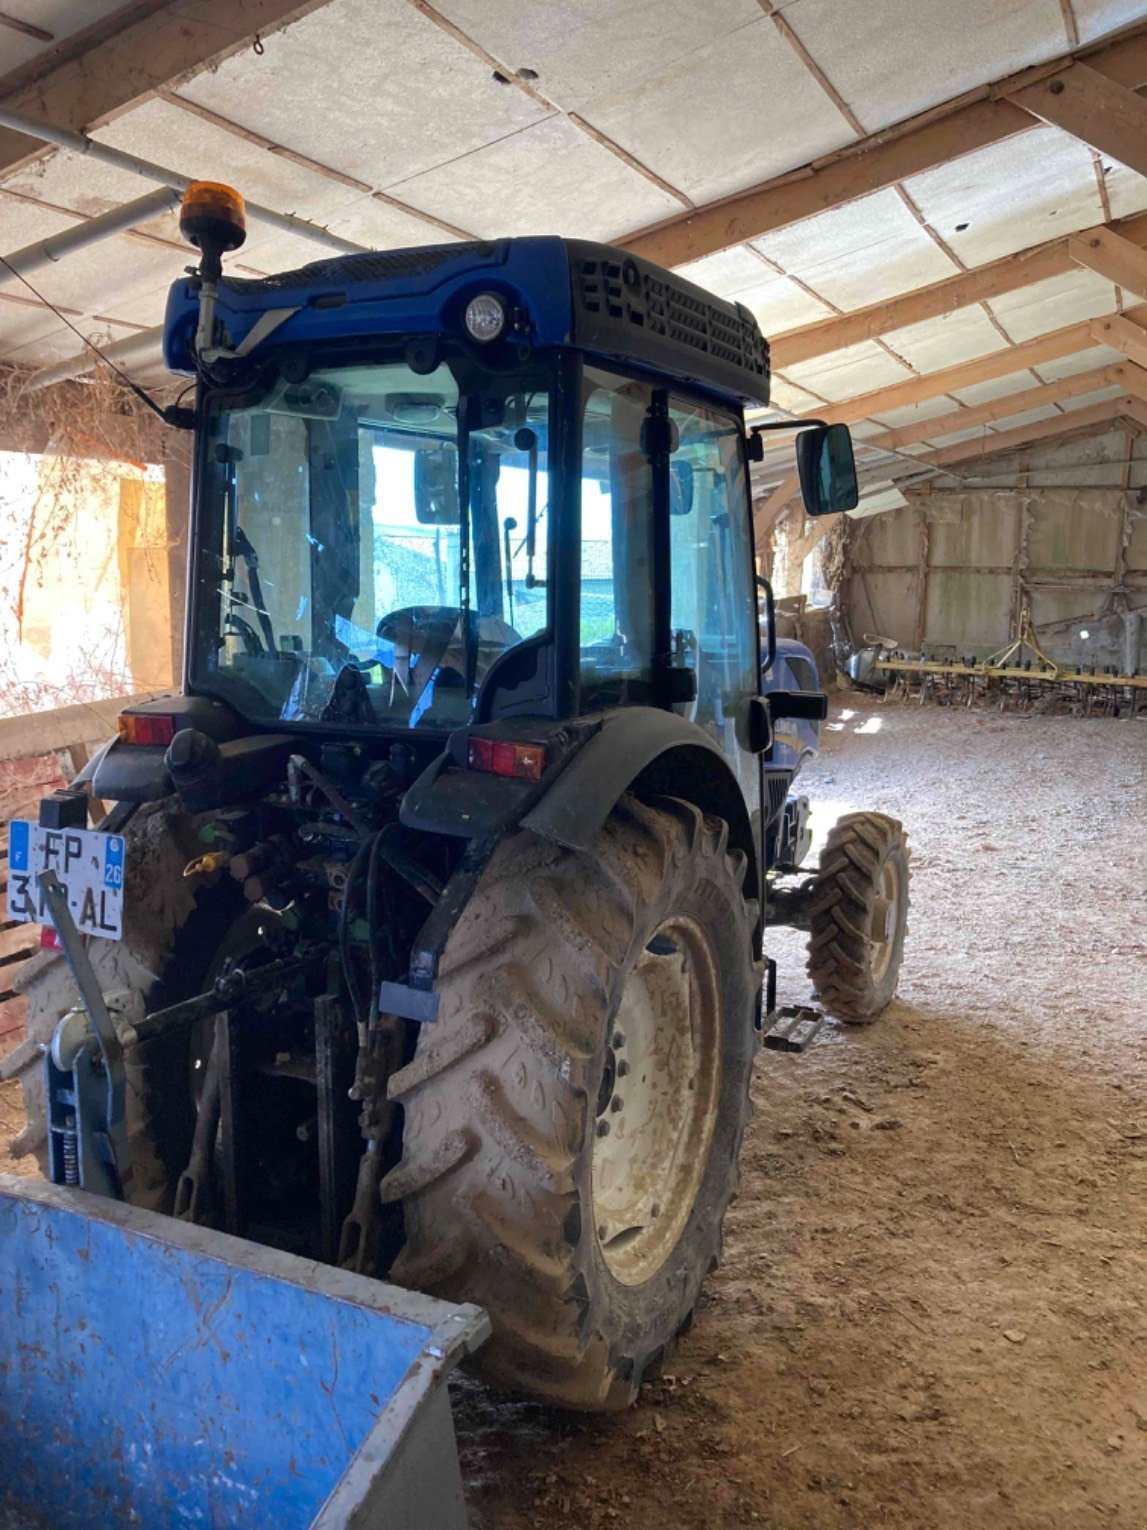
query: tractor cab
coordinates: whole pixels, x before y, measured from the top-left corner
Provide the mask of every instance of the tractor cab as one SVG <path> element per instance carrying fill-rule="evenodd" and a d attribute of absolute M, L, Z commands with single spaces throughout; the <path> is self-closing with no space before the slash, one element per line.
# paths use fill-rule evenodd
<path fill-rule="evenodd" d="M 625 708 L 669 709 L 702 731 L 736 778 L 760 847 L 761 765 L 783 697 L 775 692 L 762 713 L 757 603 L 745 407 L 769 402 L 769 349 L 751 313 L 618 249 L 547 236 L 341 257 L 261 280 L 221 277 L 204 268 L 173 288 L 165 331 L 168 366 L 200 378 L 186 691 L 224 704 L 251 729 L 405 741 L 429 759 L 451 734 L 526 718 L 557 723 Z M 805 432 L 810 502 L 838 509 L 856 489 L 850 447 L 842 459 L 840 430 Z"/>

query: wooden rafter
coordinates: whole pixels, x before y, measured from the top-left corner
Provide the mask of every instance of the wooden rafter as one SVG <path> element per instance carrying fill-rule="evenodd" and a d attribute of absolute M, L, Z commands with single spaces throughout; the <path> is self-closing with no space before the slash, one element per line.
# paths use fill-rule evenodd
<path fill-rule="evenodd" d="M 161 6 L 95 43 L 90 49 L 48 70 L 29 85 L 5 95 L 1 104 L 61 128 L 88 132 L 110 121 L 160 90 L 221 62 L 250 45 L 256 35 L 263 38 L 327 4 L 330 0 L 195 0 L 167 0 Z M 43 143 L 7 129 L 0 129 L 0 178 L 46 153 Z"/>
<path fill-rule="evenodd" d="M 815 410 L 817 419 L 851 424 L 957 390 L 1008 375 L 1079 352 L 1099 343 L 1119 347 L 1118 338 L 1129 344 L 1140 334 L 1147 336 L 1128 316 L 1118 315 L 1108 319 L 1083 321 L 991 355 Z M 793 474 L 782 481 L 756 509 L 756 523 L 766 523 L 799 493 L 799 479 Z M 905 444 L 905 435 L 913 431 L 912 440 L 925 440 L 940 432 L 935 418 L 869 440 L 871 445 Z M 1147 379 L 1137 379 L 1120 364 L 1097 370 L 1133 390 Z M 948 426 L 953 431 L 973 423 L 974 410 L 960 411 L 959 423 Z M 1006 406 L 998 417 L 1025 407 L 1016 403 L 1016 394 L 999 401 Z M 1085 411 L 1074 411 L 1048 423 L 1061 429 L 1069 428 L 1067 422 Z M 1131 311 L 1139 318 L 1147 318 L 1147 304 Z M 935 456 L 923 455 L 918 459 L 924 467 L 935 462 Z M 1008 435 L 996 432 L 991 439 Z"/>
<path fill-rule="evenodd" d="M 1130 89 L 1083 62 L 1075 62 L 1065 69 L 1008 94 L 1011 101 L 1130 168 L 1147 175 L 1147 102 Z"/>
<path fill-rule="evenodd" d="M 1069 57 L 983 88 L 773 180 L 634 232 L 619 243 L 635 253 L 670 267 L 694 261 L 869 194 L 1031 128 L 1032 113 L 1008 98 L 1036 79 L 1062 71 L 1074 61 Z M 1083 54 L 1092 70 L 1133 91 L 1147 83 L 1147 27 L 1143 27 Z"/>
<path fill-rule="evenodd" d="M 894 297 L 771 337 L 772 364 L 777 371 L 925 320 L 942 317 L 954 311 L 1066 273 L 1084 263 L 1085 243 L 1109 234 L 1136 247 L 1147 246 L 1147 213 L 1109 225 L 1098 225 L 1004 257 Z M 1084 241 L 1074 255 L 1069 247 L 1074 240 Z"/>
<path fill-rule="evenodd" d="M 1147 331 L 1126 315 L 1113 315 L 1108 317 L 1090 321 L 1090 328 L 1094 343 L 1109 345 L 1120 351 L 1131 361 L 1147 368 Z M 1142 310 L 1134 310 L 1138 313 L 1142 316 Z"/>
<path fill-rule="evenodd" d="M 1094 228 L 1068 238 L 1067 251 L 1072 261 L 1095 272 L 1122 289 L 1133 293 L 1141 300 L 1147 300 L 1147 252 L 1136 242 L 1112 228 Z"/>
<path fill-rule="evenodd" d="M 1128 393 L 1147 404 L 1147 370 L 1134 362 L 1128 360 L 1108 369 L 1113 374 L 1118 373 L 1121 381 Z"/>
<path fill-rule="evenodd" d="M 922 467 L 936 467 L 1004 453 L 1035 442 L 1045 440 L 1084 428 L 1113 421 L 1141 406 L 1140 401 L 1132 396 L 1124 395 L 1065 413 L 1050 419 L 1031 423 L 1006 431 L 985 433 L 980 439 L 966 441 L 923 455 L 918 459 Z"/>
<path fill-rule="evenodd" d="M 0 28 L 8 28 L 41 43 L 50 43 L 55 40 L 52 32 L 0 10 Z"/>
<path fill-rule="evenodd" d="M 1092 324 L 1099 322 L 1085 320 L 1009 348 L 1004 348 L 985 356 L 817 409 L 814 416 L 831 423 L 840 422 L 851 424 L 957 390 L 1012 374 L 1077 352 L 1101 343 L 1114 343 L 1093 337 Z"/>
<path fill-rule="evenodd" d="M 1111 386 L 1129 386 L 1128 375 L 1132 366 L 1128 363 L 1097 368 L 1050 383 L 1012 393 L 976 406 L 960 409 L 864 439 L 864 445 L 892 450 L 983 425 L 1031 410 L 1060 404 L 1070 399 Z"/>

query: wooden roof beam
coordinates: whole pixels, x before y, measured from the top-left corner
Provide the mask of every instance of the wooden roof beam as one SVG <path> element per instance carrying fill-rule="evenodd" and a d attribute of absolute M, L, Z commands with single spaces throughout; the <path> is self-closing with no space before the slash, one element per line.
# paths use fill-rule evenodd
<path fill-rule="evenodd" d="M 1092 327 L 1101 322 L 1085 320 L 1016 345 L 1002 348 L 988 355 L 837 403 L 818 407 L 810 418 L 852 424 L 956 390 L 1010 375 L 1100 344 L 1115 344 L 1111 338 L 1096 338 Z"/>
<path fill-rule="evenodd" d="M 1084 231 L 1067 239 L 1067 253 L 1073 262 L 1098 274 L 1126 291 L 1133 293 L 1141 300 L 1147 300 L 1147 253 L 1139 244 L 1112 227 L 1101 226 Z"/>
<path fill-rule="evenodd" d="M 1115 250 L 1123 252 L 1124 274 L 1133 270 L 1123 246 L 1147 247 L 1147 213 L 1107 225 L 1098 225 L 1001 258 L 946 279 L 858 309 L 809 324 L 771 338 L 770 345 L 773 369 L 783 372 L 787 367 L 951 312 L 1066 273 L 1085 263 L 1098 270 L 1087 257 L 1113 259 Z M 1141 296 L 1132 281 L 1118 283 Z"/>
<path fill-rule="evenodd" d="M 980 405 L 957 410 L 867 438 L 861 444 L 893 450 L 985 424 L 1033 409 L 1056 405 L 1069 399 L 1113 385 L 1130 386 L 1127 375 L 1131 369 L 1131 363 L 1098 368 L 1050 383 L 1016 392 Z M 1147 372 L 1143 372 L 1143 380 L 1147 384 Z"/>
<path fill-rule="evenodd" d="M 936 467 L 996 455 L 1086 427 L 1105 424 L 1142 407 L 1138 399 L 1125 395 L 1072 411 L 1048 420 L 1032 423 L 1007 431 L 987 433 L 981 439 L 965 441 L 920 457 L 921 467 Z"/>
<path fill-rule="evenodd" d="M 1007 94 L 1010 101 L 1141 174 L 1147 175 L 1147 103 L 1131 89 L 1085 63 L 1075 62 L 1055 74 Z"/>
<path fill-rule="evenodd" d="M 618 242 L 635 253 L 670 267 L 694 261 L 864 196 L 1031 128 L 1032 110 L 1009 99 L 1035 79 L 1060 74 L 1075 62 L 1070 54 L 1053 63 L 966 94 L 892 128 L 873 134 L 834 154 L 719 201 L 696 208 L 635 231 Z M 1147 26 L 1142 25 L 1080 54 L 1090 68 L 1131 91 L 1147 84 Z"/>
<path fill-rule="evenodd" d="M 837 404 L 817 408 L 815 419 L 851 424 L 964 387 L 1005 376 L 1083 350 L 1097 344 L 1117 344 L 1107 333 L 1096 337 L 1092 331 L 1112 321 L 1085 321 L 972 361 Z M 1062 399 L 1119 381 L 1132 390 L 1147 378 L 1135 379 L 1129 364 L 1119 363 L 995 401 L 887 432 L 857 444 L 894 449 L 947 432 L 937 427 L 941 420 L 951 432 L 1034 407 L 1058 400 L 1048 394 L 1053 389 Z M 799 477 L 793 473 L 782 480 L 753 510 L 758 539 L 785 506 L 800 493 Z M 916 458 L 923 466 L 933 465 L 937 458 L 932 453 Z M 1070 414 L 1048 423 L 1063 430 Z M 1147 318 L 1147 305 L 1132 311 Z"/>
<path fill-rule="evenodd" d="M 1141 400 L 1147 405 L 1147 370 L 1132 361 L 1128 360 L 1109 369 L 1113 374 L 1118 373 L 1124 386 L 1127 390 L 1128 394 Z"/>
<path fill-rule="evenodd" d="M 1094 344 L 1106 344 L 1118 350 L 1131 361 L 1142 367 L 1147 367 L 1147 331 L 1126 315 L 1112 315 L 1108 317 L 1089 321 Z M 1132 311 L 1143 316 L 1143 308 Z"/>
<path fill-rule="evenodd" d="M 136 18 L 111 34 L 103 34 L 87 51 L 47 69 L 31 83 L 0 97 L 0 104 L 57 127 L 88 133 L 152 96 L 158 89 L 170 87 L 222 62 L 248 46 L 256 36 L 263 38 L 327 4 L 330 0 L 168 0 L 141 17 L 133 6 L 127 14 Z M 0 179 L 51 151 L 39 141 L 8 129 L 0 129 Z"/>

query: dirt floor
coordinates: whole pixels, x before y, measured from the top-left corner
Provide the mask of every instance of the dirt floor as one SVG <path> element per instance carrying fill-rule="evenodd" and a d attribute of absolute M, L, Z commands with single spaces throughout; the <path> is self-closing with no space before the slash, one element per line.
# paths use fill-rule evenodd
<path fill-rule="evenodd" d="M 634 1411 L 605 1419 L 583 1419 L 497 1398 L 466 1378 L 456 1387 L 460 1435 L 473 1527 L 625 1526 L 630 1530 L 757 1526 L 780 1530 L 878 1526 L 1145 1530 L 1147 1507 L 1147 722 L 1037 718 L 889 705 L 855 697 L 830 723 L 823 757 L 804 777 L 823 823 L 849 808 L 876 807 L 904 819 L 913 848 L 913 907 L 900 1001 L 871 1029 L 828 1027 L 803 1059 L 762 1053 L 753 1090 L 757 1112 L 745 1145 L 743 1190 L 727 1221 L 726 1257 L 691 1335 Z M 800 936 L 777 936 L 782 1001 L 807 997 Z M 19 1124 L 15 1100 L 0 1094 L 0 1133 Z"/>
<path fill-rule="evenodd" d="M 914 1527 L 1144 1530 L 1147 1517 L 1147 723 L 1038 718 L 890 705 L 857 698 L 834 719 L 805 789 L 828 818 L 853 808 L 875 807 L 904 819 L 913 849 L 913 906 L 900 1001 L 871 1029 L 829 1028 L 803 1058 L 761 1054 L 740 1197 L 727 1218 L 726 1261 L 708 1285 L 708 1302 L 664 1377 L 629 1415 L 589 1421 L 498 1401 L 470 1382 L 460 1388 L 460 1432 L 475 1527 L 690 1527 Z M 800 936 L 777 937 L 782 1000 L 807 997 Z"/>

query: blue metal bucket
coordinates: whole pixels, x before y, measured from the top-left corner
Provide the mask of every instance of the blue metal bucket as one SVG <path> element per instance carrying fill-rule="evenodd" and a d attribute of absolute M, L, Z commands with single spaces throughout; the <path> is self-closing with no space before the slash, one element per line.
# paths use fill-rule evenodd
<path fill-rule="evenodd" d="M 446 1378 L 459 1359 L 486 1339 L 490 1323 L 480 1308 L 450 1304 L 80 1191 L 0 1175 L 0 1506 L 29 1515 L 33 1523 L 93 1530 L 122 1525 L 275 1527 L 386 1526 L 386 1530 L 452 1530 L 466 1523 Z"/>

